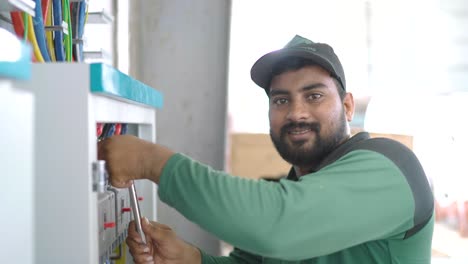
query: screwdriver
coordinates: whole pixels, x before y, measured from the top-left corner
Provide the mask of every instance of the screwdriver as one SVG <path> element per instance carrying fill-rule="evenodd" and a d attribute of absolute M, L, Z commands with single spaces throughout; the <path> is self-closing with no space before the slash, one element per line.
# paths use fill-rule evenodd
<path fill-rule="evenodd" d="M 130 202 L 135 222 L 136 230 L 137 232 L 140 236 L 143 243 L 146 244 L 146 240 L 145 235 L 143 232 L 141 222 L 141 215 L 137 198 L 136 190 L 135 185 L 133 182 L 132 185 L 128 188 L 130 196 Z"/>

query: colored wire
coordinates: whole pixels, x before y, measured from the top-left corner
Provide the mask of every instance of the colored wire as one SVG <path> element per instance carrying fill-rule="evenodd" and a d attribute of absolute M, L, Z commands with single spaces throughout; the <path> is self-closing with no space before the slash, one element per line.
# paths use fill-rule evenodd
<path fill-rule="evenodd" d="M 31 26 L 30 19 L 29 21 L 27 13 L 23 12 L 22 17 L 23 15 L 24 28 L 24 38 L 23 36 L 24 41 L 28 41 L 29 31 L 29 27 Z M 39 62 L 39 61 L 35 53 L 33 52 L 31 55 L 33 63 L 34 62 Z"/>
<path fill-rule="evenodd" d="M 15 32 L 18 37 L 23 38 L 25 34 L 24 31 L 23 19 L 20 12 L 16 11 L 14 12 L 10 12 L 10 15 L 12 22 L 13 27 Z"/>
<path fill-rule="evenodd" d="M 54 35 L 53 31 L 46 31 L 46 37 L 47 45 L 50 57 L 51 57 L 51 61 L 55 62 L 56 60 L 54 45 L 53 35 Z M 52 6 L 54 4 L 50 3 L 49 3 L 47 9 L 48 7 L 46 21 L 46 26 L 52 26 L 53 24 L 53 20 L 52 15 L 53 17 Z"/>
<path fill-rule="evenodd" d="M 100 138 L 103 132 L 103 130 L 104 124 L 102 123 L 97 123 L 96 126 L 96 133 L 98 138 Z"/>
<path fill-rule="evenodd" d="M 12 23 L 14 28 L 15 33 L 17 34 L 19 38 L 23 38 L 24 41 L 27 41 L 28 33 L 28 28 L 29 26 L 27 14 L 17 11 L 10 13 L 12 19 Z M 36 62 L 37 60 L 35 55 L 33 52 L 32 57 L 32 61 Z"/>
<path fill-rule="evenodd" d="M 45 36 L 44 25 L 42 17 L 42 6 L 40 2 L 40 0 L 36 0 L 35 11 L 35 15 L 33 21 L 33 26 L 36 38 L 37 44 L 44 60 L 45 62 L 49 62 L 50 60 L 50 56 L 49 56 L 46 44 Z"/>
<path fill-rule="evenodd" d="M 75 26 L 76 30 L 74 32 L 74 36 L 77 41 L 74 45 L 74 52 L 76 61 L 80 62 L 83 61 L 83 36 L 86 16 L 87 8 L 86 2 L 84 1 L 75 4 L 75 14 L 72 16 L 75 17 Z"/>
<path fill-rule="evenodd" d="M 67 23 L 68 27 L 68 34 L 65 38 L 65 46 L 66 60 L 71 62 L 73 58 L 72 53 L 72 30 L 70 9 L 70 5 L 69 0 L 63 0 L 63 4 L 62 9 L 63 9 L 64 19 Z"/>
<path fill-rule="evenodd" d="M 82 1 L 84 2 L 81 2 L 80 11 L 80 25 L 78 33 L 80 39 L 83 39 L 84 35 L 84 30 L 86 22 L 86 20 L 88 12 L 88 5 L 86 1 Z M 83 47 L 84 49 L 84 42 L 81 42 L 80 45 L 80 55 L 82 60 L 84 60 Z"/>
<path fill-rule="evenodd" d="M 114 260 L 114 264 L 123 264 L 127 263 L 126 259 L 126 255 L 127 247 L 126 243 L 121 243 L 118 248 L 120 251 L 119 253 L 121 257 L 118 259 Z"/>
<path fill-rule="evenodd" d="M 113 136 L 115 132 L 115 124 L 111 124 L 111 125 L 108 131 L 107 132 L 106 136 L 107 138 Z"/>
<path fill-rule="evenodd" d="M 88 9 L 89 5 L 86 5 L 86 10 L 85 19 L 84 23 L 86 24 L 88 20 Z"/>
<path fill-rule="evenodd" d="M 55 55 L 57 61 L 65 61 L 66 59 L 66 55 L 65 55 L 63 42 L 64 40 L 63 33 L 62 29 L 54 32 Z M 52 0 L 53 2 L 52 1 L 53 16 L 54 26 L 61 26 L 63 21 L 62 14 L 62 0 Z"/>
<path fill-rule="evenodd" d="M 73 37 L 74 35 L 72 31 L 71 30 L 72 26 L 71 21 L 70 4 L 70 0 L 66 0 L 67 2 L 67 6 L 68 6 L 67 10 L 68 14 L 68 24 L 70 29 L 70 33 L 68 36 L 68 47 L 69 51 L 68 51 L 70 55 L 69 54 L 70 61 L 73 61 L 73 56 L 72 52 L 73 48 L 72 46 L 73 42 Z"/>
<path fill-rule="evenodd" d="M 117 123 L 116 122 L 115 127 L 114 135 L 121 135 L 121 131 L 122 125 L 121 123 Z"/>
<path fill-rule="evenodd" d="M 49 11 L 49 5 L 50 0 L 43 0 L 41 1 L 42 15 L 44 21 L 45 21 L 48 13 Z"/>
<path fill-rule="evenodd" d="M 33 26 L 28 26 L 27 28 L 31 27 L 30 28 L 30 30 L 28 32 L 28 37 L 29 41 L 31 44 L 32 45 L 34 54 L 38 62 L 44 62 L 44 58 L 43 58 L 39 47 L 37 42 L 36 37 Z M 33 20 L 31 16 L 29 15 L 27 15 L 27 20 L 29 25 L 33 25 Z"/>
<path fill-rule="evenodd" d="M 123 135 L 127 133 L 128 126 L 129 125 L 125 123 L 121 125 L 121 129 L 120 134 Z"/>
<path fill-rule="evenodd" d="M 78 2 L 73 2 L 75 3 L 71 3 L 71 7 L 70 8 L 71 12 L 72 32 L 72 33 L 75 38 L 74 40 L 75 40 L 72 44 L 73 50 L 73 54 L 75 61 L 80 62 L 78 46 L 79 48 L 78 41 L 78 33 L 77 35 L 79 24 L 79 7 L 80 3 Z"/>
<path fill-rule="evenodd" d="M 28 17 L 26 13 L 24 12 L 23 11 L 23 15 L 24 29 L 24 33 L 23 38 L 25 41 L 28 37 L 28 33 L 29 35 L 28 30 L 30 25 Z"/>
<path fill-rule="evenodd" d="M 100 141 L 108 137 L 109 134 L 111 134 L 110 129 L 111 131 L 112 125 L 111 123 L 107 123 L 103 125 L 102 133 L 101 134 L 98 139 L 98 141 Z M 113 135 L 113 132 L 112 133 Z"/>

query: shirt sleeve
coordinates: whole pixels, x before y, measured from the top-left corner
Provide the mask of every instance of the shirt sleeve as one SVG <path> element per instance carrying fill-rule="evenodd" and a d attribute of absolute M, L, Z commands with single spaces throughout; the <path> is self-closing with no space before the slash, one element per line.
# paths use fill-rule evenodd
<path fill-rule="evenodd" d="M 159 186 L 159 195 L 162 201 L 173 207 L 187 218 L 223 240 L 239 248 L 262 256 L 287 260 L 301 260 L 329 254 L 371 240 L 393 237 L 401 237 L 413 222 L 414 202 L 410 188 L 400 170 L 386 157 L 376 152 L 365 150 L 356 150 L 347 154 L 318 172 L 303 176 L 298 181 L 282 180 L 275 182 L 242 178 L 230 175 L 193 160 L 181 154 L 174 154 L 164 167 Z"/>
<path fill-rule="evenodd" d="M 229 256 L 211 256 L 200 250 L 202 257 L 202 264 L 258 264 L 262 263 L 262 258 L 259 256 L 241 250 L 237 248 L 234 248 L 234 249 L 230 254 Z"/>

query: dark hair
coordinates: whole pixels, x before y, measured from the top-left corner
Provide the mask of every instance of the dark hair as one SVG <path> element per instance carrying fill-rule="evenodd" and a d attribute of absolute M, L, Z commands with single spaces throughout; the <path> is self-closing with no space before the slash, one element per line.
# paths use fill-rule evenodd
<path fill-rule="evenodd" d="M 318 66 L 324 68 L 311 60 L 306 59 L 299 57 L 286 57 L 274 65 L 272 69 L 270 83 L 271 85 L 271 80 L 274 76 L 279 75 L 288 71 L 297 70 L 306 66 Z M 330 73 L 331 78 L 332 77 L 336 87 L 341 100 L 343 100 L 346 94 L 346 92 L 337 79 Z M 269 95 L 269 90 L 268 93 Z"/>

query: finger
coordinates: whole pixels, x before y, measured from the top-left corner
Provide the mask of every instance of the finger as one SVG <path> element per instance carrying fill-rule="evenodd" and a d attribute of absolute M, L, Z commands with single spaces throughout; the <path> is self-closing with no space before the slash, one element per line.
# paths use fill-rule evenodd
<path fill-rule="evenodd" d="M 149 247 L 143 244 L 139 243 L 132 239 L 127 237 L 126 242 L 129 251 L 133 258 L 135 263 L 154 263 L 153 257 Z"/>
<path fill-rule="evenodd" d="M 145 217 L 142 217 L 142 226 L 146 226 L 148 228 L 153 228 L 157 230 L 170 231 L 172 232 L 172 228 L 171 227 L 164 224 L 158 223 L 160 222 L 153 221 L 149 221 L 149 219 Z"/>
<path fill-rule="evenodd" d="M 125 179 L 128 177 L 126 175 L 122 173 L 118 170 L 114 169 L 114 167 L 110 162 L 106 162 L 106 167 L 109 177 L 109 183 L 113 186 L 117 188 L 126 188 L 130 187 L 133 183 L 133 180 L 129 179 Z"/>
<path fill-rule="evenodd" d="M 98 142 L 97 146 L 98 154 L 97 152 L 98 156 L 98 160 L 104 160 L 106 159 L 106 155 L 105 150 L 107 143 L 105 140 L 102 140 Z"/>
<path fill-rule="evenodd" d="M 142 241 L 140 236 L 136 229 L 135 221 L 133 220 L 129 223 L 128 228 L 128 232 L 127 237 L 133 240 L 137 243 L 142 243 Z"/>
<path fill-rule="evenodd" d="M 129 249 L 133 256 L 151 254 L 151 251 L 149 246 L 138 242 L 131 238 L 127 237 L 126 241 L 125 241 Z"/>
<path fill-rule="evenodd" d="M 105 162 L 105 167 L 109 177 L 109 183 L 113 186 L 117 188 L 127 188 L 131 186 L 132 182 L 130 181 L 123 181 L 124 177 L 119 177 L 120 171 L 119 173 L 118 162 L 116 167 L 116 162 L 113 162 L 112 156 L 109 150 L 109 139 L 106 140 L 103 140 L 98 142 L 98 146 L 97 151 L 98 160 L 104 160 Z"/>
<path fill-rule="evenodd" d="M 131 186 L 132 185 L 132 181 L 125 181 L 114 179 L 119 177 L 114 176 L 113 178 L 109 172 L 109 177 L 110 183 L 111 185 L 117 188 L 127 188 Z"/>
<path fill-rule="evenodd" d="M 134 255 L 130 252 L 132 254 L 134 263 L 137 264 L 153 264 L 155 263 L 153 258 L 150 254 L 140 255 Z"/>
<path fill-rule="evenodd" d="M 169 226 L 152 221 L 151 223 L 146 217 L 143 217 L 141 223 L 142 221 L 142 229 L 146 236 L 148 236 L 157 243 L 169 239 L 174 236 L 174 232 L 173 231 Z"/>
<path fill-rule="evenodd" d="M 117 188 L 127 188 L 131 186 L 132 182 L 133 181 L 125 181 L 119 180 L 124 177 L 119 177 L 119 173 L 112 164 L 111 158 L 109 154 L 109 150 L 110 138 L 98 142 L 98 160 L 105 160 L 106 162 L 105 166 L 109 176 L 109 181 L 111 185 Z"/>

